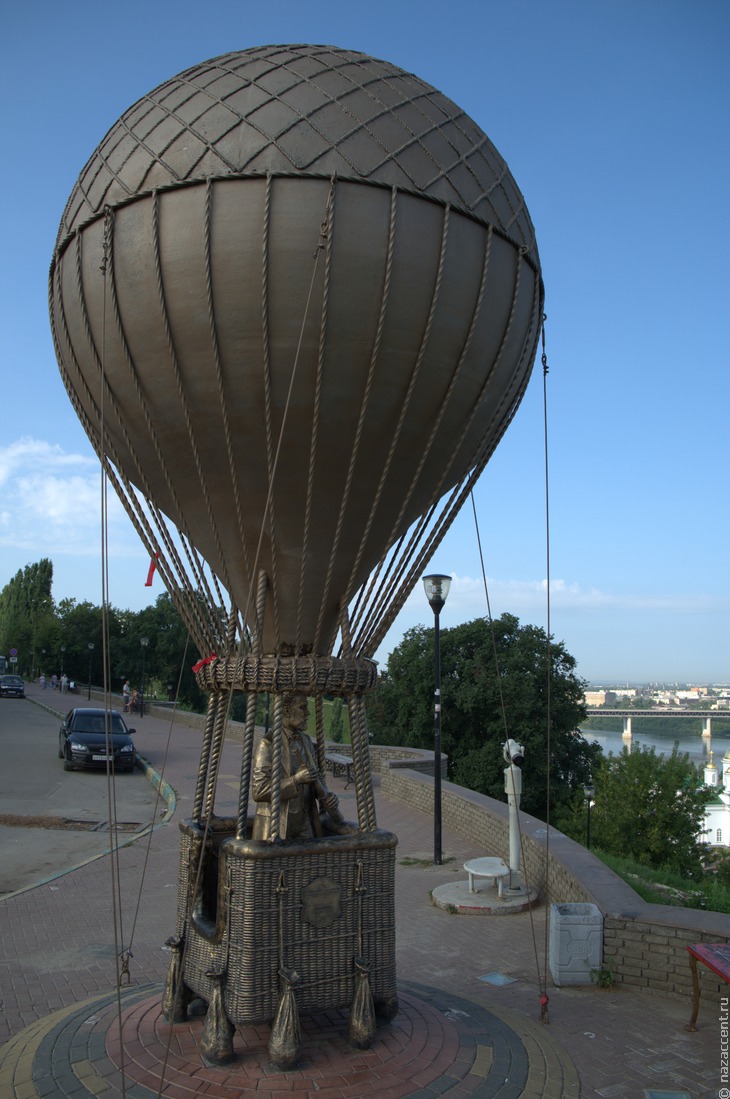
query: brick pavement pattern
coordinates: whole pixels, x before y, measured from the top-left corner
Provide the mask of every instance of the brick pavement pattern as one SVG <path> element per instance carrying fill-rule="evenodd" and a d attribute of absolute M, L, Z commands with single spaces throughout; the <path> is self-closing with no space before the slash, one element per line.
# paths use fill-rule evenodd
<path fill-rule="evenodd" d="M 388 1026 L 379 1028 L 371 1050 L 356 1053 L 346 1049 L 346 1020 L 301 1019 L 305 1039 L 303 1063 L 295 1072 L 275 1073 L 267 1069 L 264 1050 L 268 1034 L 244 1027 L 237 1040 L 246 1053 L 227 1074 L 203 1067 L 194 1041 L 201 1024 L 194 1018 L 170 1028 L 161 1021 L 157 1007 L 170 952 L 164 944 L 175 928 L 179 832 L 174 823 L 188 814 L 192 804 L 201 732 L 147 716 L 138 723 L 137 749 L 162 773 L 170 736 L 175 737 L 163 775 L 178 799 L 174 820 L 117 853 L 122 912 L 116 938 L 131 954 L 128 981 L 115 991 L 121 965 L 116 942 L 111 898 L 115 882 L 114 860 L 102 856 L 56 879 L 0 901 L 0 1096 L 2 1099 L 37 1099 L 40 1096 L 148 1099 L 160 1091 L 159 1073 L 168 1031 L 176 1037 L 162 1096 L 317 1096 L 318 1099 L 365 1099 L 377 1092 L 382 1096 L 498 1096 L 499 1099 L 639 1099 L 658 1093 L 667 1099 L 702 1099 L 719 1093 L 720 1005 L 703 1005 L 695 1034 L 683 1030 L 692 1005 L 640 990 L 552 987 L 547 970 L 547 913 L 539 904 L 534 910 L 503 918 L 452 914 L 430 904 L 430 892 L 435 887 L 464 877 L 463 863 L 468 858 L 503 852 L 477 851 L 456 833 L 444 831 L 445 863 L 433 866 L 431 819 L 375 793 L 379 825 L 399 835 L 396 873 L 397 966 L 402 1012 Z M 227 740 L 222 758 L 217 813 L 236 812 L 241 746 Z M 341 780 L 333 781 L 346 817 L 354 816 L 354 795 Z M 548 983 L 549 1023 L 540 1022 L 540 994 Z M 118 1043 L 118 1018 L 124 1021 L 124 1042 Z"/>

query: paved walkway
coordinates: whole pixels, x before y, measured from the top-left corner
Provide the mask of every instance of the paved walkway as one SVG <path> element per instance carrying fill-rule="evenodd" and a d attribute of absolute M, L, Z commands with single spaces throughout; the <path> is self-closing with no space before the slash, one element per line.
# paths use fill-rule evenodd
<path fill-rule="evenodd" d="M 148 1099 L 159 1094 L 179 1099 L 314 1096 L 318 1099 L 350 1099 L 441 1096 L 545 1099 L 634 1099 L 729 1099 L 720 1079 L 720 1004 L 704 1006 L 696 1034 L 684 1030 L 691 1005 L 638 991 L 552 988 L 546 964 L 546 908 L 504 917 L 453 914 L 430 903 L 431 889 L 464 878 L 463 861 L 487 853 L 475 850 L 457 834 L 444 830 L 445 865 L 432 866 L 431 821 L 381 796 L 376 784 L 378 825 L 399 835 L 396 878 L 397 962 L 401 1010 L 393 1023 L 380 1029 L 370 1050 L 355 1053 L 346 1047 L 346 1018 L 336 1011 L 325 1018 L 303 1019 L 303 1058 L 296 1072 L 275 1073 L 266 1061 L 267 1028 L 242 1028 L 235 1038 L 237 1051 L 246 1053 L 226 1070 L 205 1068 L 196 1050 L 202 1022 L 195 1017 L 170 1029 L 160 1018 L 159 1002 L 170 956 L 164 942 L 175 928 L 179 821 L 191 809 L 201 732 L 174 725 L 174 747 L 165 776 L 177 795 L 175 819 L 120 851 L 118 880 L 109 856 L 88 861 L 70 873 L 0 901 L 0 1043 L 0 1098 L 33 1099 L 42 1096 Z M 170 731 L 169 722 L 147 717 L 136 721 L 138 750 L 161 771 Z M 235 812 L 240 746 L 228 741 L 222 759 L 218 813 Z M 118 992 L 112 893 L 118 891 L 124 910 L 117 937 L 132 950 L 128 976 Z M 346 817 L 354 816 L 354 792 L 333 779 Z M 549 1022 L 540 1022 L 540 972 L 547 972 Z M 31 686 L 30 700 L 50 702 Z"/>

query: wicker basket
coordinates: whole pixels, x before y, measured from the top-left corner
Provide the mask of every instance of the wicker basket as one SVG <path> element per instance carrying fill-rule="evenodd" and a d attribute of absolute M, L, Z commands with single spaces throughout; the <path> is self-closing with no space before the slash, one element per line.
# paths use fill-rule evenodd
<path fill-rule="evenodd" d="M 184 983 L 188 990 L 209 1002 L 212 992 L 211 972 L 224 972 L 224 1001 L 227 1018 L 236 1025 L 272 1021 L 281 998 L 281 969 L 296 973 L 295 995 L 300 1012 L 349 1007 L 355 995 L 356 957 L 369 965 L 369 978 L 376 1014 L 391 1019 L 397 1009 L 395 953 L 394 879 L 396 836 L 381 830 L 279 844 L 234 839 L 235 821 L 218 819 L 208 834 L 197 890 L 197 864 L 204 837 L 202 829 L 190 820 L 181 824 L 182 838 L 177 935 L 185 940 Z M 186 928 L 186 911 L 193 912 Z"/>

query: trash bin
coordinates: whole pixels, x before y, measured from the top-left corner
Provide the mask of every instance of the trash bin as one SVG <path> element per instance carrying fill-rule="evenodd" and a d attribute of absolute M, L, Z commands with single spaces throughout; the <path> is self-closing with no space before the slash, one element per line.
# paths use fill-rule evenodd
<path fill-rule="evenodd" d="M 602 964 L 603 918 L 596 905 L 587 903 L 551 904 L 550 918 L 549 963 L 554 983 L 558 986 L 573 985 L 591 984 L 590 970 L 600 969 Z"/>

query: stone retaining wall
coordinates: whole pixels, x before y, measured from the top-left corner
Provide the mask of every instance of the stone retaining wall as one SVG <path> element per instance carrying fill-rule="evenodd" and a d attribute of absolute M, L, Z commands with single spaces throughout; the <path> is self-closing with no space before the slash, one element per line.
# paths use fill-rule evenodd
<path fill-rule="evenodd" d="M 541 903 L 591 903 L 597 906 L 604 919 L 603 948 L 605 968 L 611 972 L 614 982 L 689 998 L 692 986 L 686 944 L 704 942 L 730 942 L 730 915 L 647 903 L 605 865 L 582 846 L 537 819 L 520 812 L 524 876 L 529 885 L 537 889 Z M 508 804 L 445 781 L 449 759 L 442 755 L 442 823 L 468 838 L 479 852 L 507 857 L 509 848 Z M 400 801 L 432 818 L 434 757 L 431 751 L 371 744 L 371 771 L 382 776 L 381 793 L 396 801 Z M 705 966 L 699 965 L 701 1001 L 716 1004 L 719 993 L 728 990 Z M 203 729 L 206 716 L 177 710 L 174 721 Z M 242 740 L 243 725 L 229 720 L 226 735 Z M 169 708 L 149 709 L 157 717 L 169 717 Z M 330 745 L 345 752 L 348 745 Z"/>
<path fill-rule="evenodd" d="M 530 886 L 537 889 L 541 903 L 595 903 L 604 918 L 603 952 L 605 969 L 610 971 L 615 982 L 689 999 L 692 986 L 686 944 L 704 942 L 730 942 L 730 917 L 724 914 L 646 903 L 601 861 L 576 842 L 537 819 L 520 812 L 523 875 Z M 444 781 L 442 785 L 442 823 L 468 838 L 479 852 L 507 857 L 509 844 L 507 804 Z M 407 759 L 391 757 L 388 749 L 376 749 L 382 794 L 433 817 L 433 756 L 430 777 L 411 767 Z M 718 996 L 729 991 L 705 966 L 699 965 L 701 1002 L 718 1004 Z"/>

